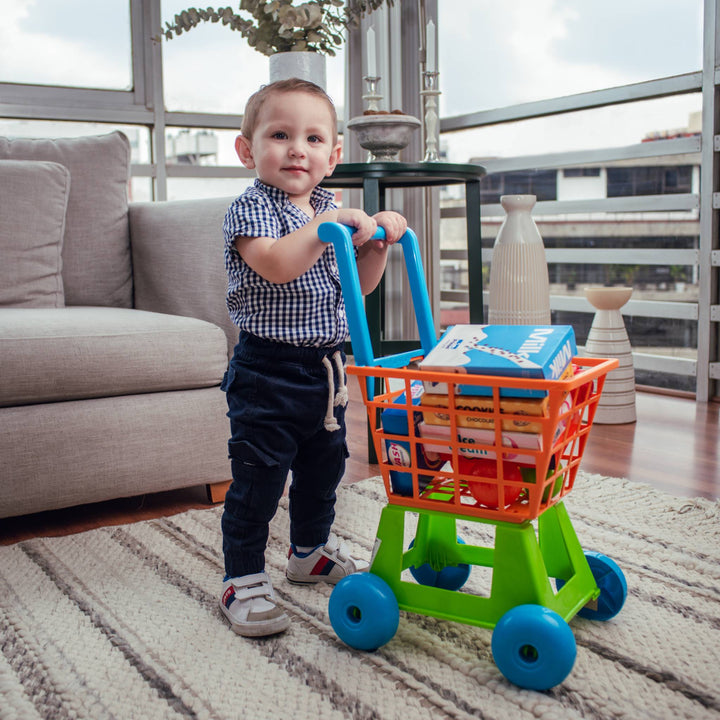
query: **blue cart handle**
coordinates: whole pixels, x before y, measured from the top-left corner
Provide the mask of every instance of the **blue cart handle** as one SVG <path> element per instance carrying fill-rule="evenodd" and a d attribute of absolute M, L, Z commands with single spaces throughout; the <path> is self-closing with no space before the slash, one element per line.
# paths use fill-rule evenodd
<path fill-rule="evenodd" d="M 373 366 L 397 368 L 407 365 L 421 351 L 413 351 L 378 358 L 374 357 L 362 295 L 352 239 L 355 229 L 338 223 L 327 222 L 319 225 L 318 234 L 322 241 L 334 245 L 350 331 L 350 338 L 356 364 L 362 366 Z M 420 340 L 422 354 L 426 355 L 437 343 L 430 303 L 417 238 L 414 232 L 408 228 L 398 243 L 402 248 L 410 286 Z M 381 240 L 385 238 L 384 228 L 379 227 L 372 240 Z"/>

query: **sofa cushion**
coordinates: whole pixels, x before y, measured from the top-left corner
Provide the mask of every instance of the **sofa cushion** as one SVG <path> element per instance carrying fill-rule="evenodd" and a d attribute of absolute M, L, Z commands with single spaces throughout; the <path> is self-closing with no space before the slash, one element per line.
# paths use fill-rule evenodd
<path fill-rule="evenodd" d="M 225 480 L 231 476 L 226 443 L 228 434 L 225 394 L 217 387 L 200 389 L 3 408 L 0 438 L 0 527 L 3 518 L 110 499 L 157 492 Z M 92 716 L 101 717 L 105 714 L 98 711 Z"/>
<path fill-rule="evenodd" d="M 0 160 L 0 258 L 0 306 L 29 307 L 62 307 L 65 303 L 61 273 L 62 263 L 61 255 L 70 182 L 70 176 L 67 168 L 52 162 L 18 161 Z"/>
<path fill-rule="evenodd" d="M 227 365 L 226 342 L 224 332 L 213 324 L 192 318 L 129 309 L 89 307 L 67 307 L 49 310 L 29 308 L 0 308 L 0 336 L 3 350 L 0 354 L 0 406 L 5 406 L 218 386 Z"/>
<path fill-rule="evenodd" d="M 225 300 L 227 280 L 223 256 L 224 243 L 222 229 L 224 216 L 233 197 L 196 200 L 130 203 L 129 210 L 131 241 L 134 274 L 135 308 L 198 317 L 217 324 L 225 330 L 230 355 L 237 341 L 239 332 L 228 314 Z"/>
<path fill-rule="evenodd" d="M 69 170 L 71 179 L 64 242 L 62 251 L 65 300 L 66 305 L 96 305 L 128 308 L 132 306 L 132 279 L 127 210 L 128 206 L 127 189 L 129 179 L 130 147 L 126 136 L 119 131 L 107 135 L 75 138 L 51 139 L 36 139 L 0 137 L 0 159 L 49 161 L 61 164 Z"/>

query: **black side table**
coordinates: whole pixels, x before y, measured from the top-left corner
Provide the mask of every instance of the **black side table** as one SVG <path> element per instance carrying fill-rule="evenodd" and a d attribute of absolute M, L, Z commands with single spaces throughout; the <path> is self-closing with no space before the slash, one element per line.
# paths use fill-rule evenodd
<path fill-rule="evenodd" d="M 465 183 L 469 284 L 469 299 L 470 323 L 483 324 L 483 300 L 480 201 L 480 180 L 486 173 L 485 168 L 476 164 L 431 163 L 373 162 L 369 163 L 344 163 L 337 165 L 332 176 L 323 181 L 322 185 L 331 188 L 363 189 L 363 208 L 370 216 L 385 209 L 385 193 L 388 188 L 441 186 Z M 383 339 L 384 315 L 384 285 L 382 281 L 377 289 L 366 298 L 365 303 L 369 333 L 375 358 L 413 349 L 418 343 L 413 341 L 391 341 Z M 368 460 L 372 463 L 378 462 L 368 425 Z M 380 381 L 376 380 L 376 393 L 381 390 Z"/>
<path fill-rule="evenodd" d="M 485 168 L 478 165 L 435 162 L 430 163 L 373 162 L 369 163 L 342 163 L 337 165 L 332 176 L 323 181 L 322 185 L 331 188 L 363 189 L 363 208 L 370 216 L 385 209 L 385 193 L 388 188 L 441 186 L 465 183 L 469 284 L 469 300 L 470 322 L 480 324 L 483 320 L 482 252 L 481 243 L 480 200 L 480 180 L 486 173 Z M 407 342 L 403 343 L 388 341 L 383 338 L 383 295 L 382 285 L 366 298 L 366 307 L 370 337 L 376 357 L 408 349 Z"/>

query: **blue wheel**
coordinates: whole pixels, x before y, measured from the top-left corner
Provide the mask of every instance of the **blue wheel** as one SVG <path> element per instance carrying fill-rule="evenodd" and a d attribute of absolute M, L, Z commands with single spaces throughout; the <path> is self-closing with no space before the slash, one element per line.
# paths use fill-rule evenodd
<path fill-rule="evenodd" d="M 399 622 L 399 608 L 397 600 L 389 585 L 379 577 L 367 572 L 362 572 L 347 576 L 338 582 L 330 596 L 328 610 L 332 627 L 340 639 L 348 645 L 359 650 L 375 650 L 389 641 L 396 633 Z"/>
<path fill-rule="evenodd" d="M 605 621 L 615 616 L 623 607 L 627 594 L 627 584 L 623 573 L 619 566 L 610 558 L 598 552 L 586 551 L 585 556 L 595 581 L 600 591 L 596 608 L 585 606 L 576 615 L 590 620 Z M 556 585 L 559 591 L 565 583 L 564 580 L 557 578 Z"/>
<path fill-rule="evenodd" d="M 570 674 L 576 658 L 576 645 L 574 635 L 565 620 L 552 610 L 539 605 L 528 604 L 514 607 L 503 615 L 494 629 L 491 644 L 493 656 L 497 667 L 506 678 L 517 686 L 537 690 L 546 690 L 559 684 Z"/>
<path fill-rule="evenodd" d="M 423 585 L 455 591 L 460 589 L 468 580 L 471 570 L 470 564 L 460 564 L 456 566 L 447 566 L 439 571 L 434 570 L 428 562 L 418 567 L 412 566 L 409 569 L 416 582 Z M 459 544 L 465 544 L 464 540 L 458 536 L 457 540 Z M 412 540 L 409 547 L 413 547 L 415 541 Z"/>
<path fill-rule="evenodd" d="M 622 608 L 627 596 L 627 584 L 623 573 L 619 566 L 610 558 L 597 552 L 587 552 L 585 555 L 596 583 L 601 592 L 597 600 L 597 610 L 587 606 L 582 608 L 578 613 L 579 616 L 592 620 L 605 621 L 615 616 Z"/>

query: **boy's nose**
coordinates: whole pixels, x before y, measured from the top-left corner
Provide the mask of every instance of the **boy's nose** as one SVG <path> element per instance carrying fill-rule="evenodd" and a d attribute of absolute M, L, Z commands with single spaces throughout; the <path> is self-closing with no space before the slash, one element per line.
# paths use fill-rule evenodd
<path fill-rule="evenodd" d="M 304 148 L 303 143 L 298 141 L 291 144 L 289 150 L 289 154 L 295 157 L 304 157 L 306 153 Z"/>

